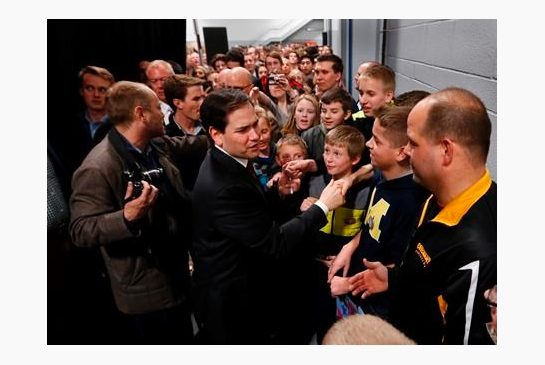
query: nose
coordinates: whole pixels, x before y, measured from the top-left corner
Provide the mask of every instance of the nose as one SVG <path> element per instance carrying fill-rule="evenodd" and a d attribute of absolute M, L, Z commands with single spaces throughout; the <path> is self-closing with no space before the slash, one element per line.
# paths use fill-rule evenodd
<path fill-rule="evenodd" d="M 259 134 L 258 127 L 256 126 L 252 128 L 251 127 L 250 135 L 249 137 L 251 141 L 259 141 L 260 137 L 260 132 Z"/>
<path fill-rule="evenodd" d="M 359 102 L 360 100 L 360 104 L 363 104 L 361 105 L 365 104 L 366 99 L 364 95 L 360 95 Z"/>
<path fill-rule="evenodd" d="M 405 146 L 404 150 L 405 154 L 407 154 L 410 158 L 412 154 L 412 148 L 410 144 L 411 143 L 407 143 Z"/>

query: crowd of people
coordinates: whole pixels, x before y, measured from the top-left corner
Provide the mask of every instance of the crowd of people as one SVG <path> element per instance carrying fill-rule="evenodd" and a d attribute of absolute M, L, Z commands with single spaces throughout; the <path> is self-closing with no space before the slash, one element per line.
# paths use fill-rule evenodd
<path fill-rule="evenodd" d="M 170 60 L 141 61 L 139 80 L 116 80 L 106 68 L 88 65 L 79 74 L 81 95 L 86 106 L 62 141 L 48 146 L 48 343 L 188 344 L 492 344 L 497 342 L 496 290 L 497 280 L 496 185 L 486 167 L 492 126 L 483 102 L 469 90 L 453 87 L 430 93 L 419 89 L 396 95 L 396 73 L 388 66 L 371 59 L 361 62 L 354 80 L 359 97 L 356 101 L 343 84 L 344 62 L 327 47 L 293 44 L 282 47 L 236 47 L 205 62 L 198 51 L 189 51 L 184 67 Z"/>

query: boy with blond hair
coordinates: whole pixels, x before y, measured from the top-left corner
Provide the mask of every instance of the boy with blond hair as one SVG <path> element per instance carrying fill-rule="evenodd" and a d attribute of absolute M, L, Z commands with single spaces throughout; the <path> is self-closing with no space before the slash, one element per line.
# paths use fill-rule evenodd
<path fill-rule="evenodd" d="M 313 238 L 312 246 L 315 260 L 312 265 L 312 283 L 315 307 L 314 316 L 318 341 L 320 342 L 327 330 L 335 322 L 335 299 L 330 296 L 327 280 L 328 269 L 331 258 L 338 254 L 344 244 L 348 243 L 360 230 L 365 212 L 365 207 L 369 193 L 369 180 L 354 184 L 347 192 L 345 198 L 345 204 L 328 213 L 328 222 Z M 301 210 L 305 212 L 317 199 L 323 190 L 332 179 L 336 181 L 348 177 L 360 161 L 362 152 L 365 147 L 365 137 L 355 128 L 344 124 L 330 130 L 325 138 L 323 158 L 327 173 L 311 177 L 309 183 L 309 197 L 305 199 L 301 205 Z"/>
<path fill-rule="evenodd" d="M 380 64 L 371 64 L 361 73 L 357 81 L 357 89 L 360 95 L 359 100 L 361 107 L 361 113 L 357 113 L 359 116 L 353 115 L 353 119 L 347 122 L 347 124 L 354 126 L 364 135 L 367 141 L 371 140 L 373 127 L 375 116 L 375 111 L 382 107 L 392 103 L 395 95 L 395 73 L 390 67 Z M 366 150 L 362 160 L 362 164 L 366 164 L 370 162 L 369 155 L 369 150 Z"/>

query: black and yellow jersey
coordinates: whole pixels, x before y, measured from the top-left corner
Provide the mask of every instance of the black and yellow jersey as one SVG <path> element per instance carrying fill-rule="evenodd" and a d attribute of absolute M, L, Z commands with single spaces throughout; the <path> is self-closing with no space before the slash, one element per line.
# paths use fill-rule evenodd
<path fill-rule="evenodd" d="M 439 207 L 433 196 L 425 203 L 416 232 L 413 236 L 399 269 L 390 272 L 389 288 L 392 295 L 392 320 L 397 327 L 419 344 L 492 344 L 486 328 L 486 323 L 490 321 L 490 314 L 483 296 L 484 291 L 497 283 L 497 188 L 487 171 L 482 178 L 443 208 Z"/>

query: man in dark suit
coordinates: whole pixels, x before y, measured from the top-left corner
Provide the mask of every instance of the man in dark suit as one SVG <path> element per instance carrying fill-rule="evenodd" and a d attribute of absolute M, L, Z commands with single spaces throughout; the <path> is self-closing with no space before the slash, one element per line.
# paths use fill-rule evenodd
<path fill-rule="evenodd" d="M 265 269 L 268 258 L 282 258 L 305 246 L 305 235 L 321 228 L 326 222 L 327 212 L 345 203 L 340 191 L 340 184 L 332 181 L 324 191 L 315 205 L 300 215 L 282 225 L 278 225 L 271 216 L 268 198 L 247 168 L 249 160 L 258 156 L 258 119 L 248 96 L 238 89 L 223 89 L 212 93 L 206 98 L 201 108 L 202 121 L 214 143 L 202 164 L 194 189 L 194 225 L 193 254 L 195 269 L 196 316 L 203 342 L 216 344 L 269 343 L 269 329 L 265 321 L 275 315 L 269 305 L 272 294 L 268 292 Z"/>
<path fill-rule="evenodd" d="M 171 161 L 172 154 L 199 153 L 208 148 L 207 136 L 191 136 L 171 138 L 154 138 L 164 136 L 163 115 L 158 97 L 149 87 L 138 83 L 124 81 L 116 84 L 108 91 L 107 108 L 113 127 L 106 138 L 92 150 L 74 174 L 72 182 L 73 192 L 70 202 L 71 212 L 70 233 L 74 243 L 81 247 L 100 247 L 110 278 L 116 306 L 131 326 L 133 338 L 118 341 L 148 344 L 191 344 L 193 332 L 190 316 L 189 288 L 188 245 L 190 211 L 188 198 L 180 178 L 180 172 Z M 153 179 L 142 173 L 151 171 L 155 171 Z M 131 177 L 125 171 L 133 172 Z"/>

